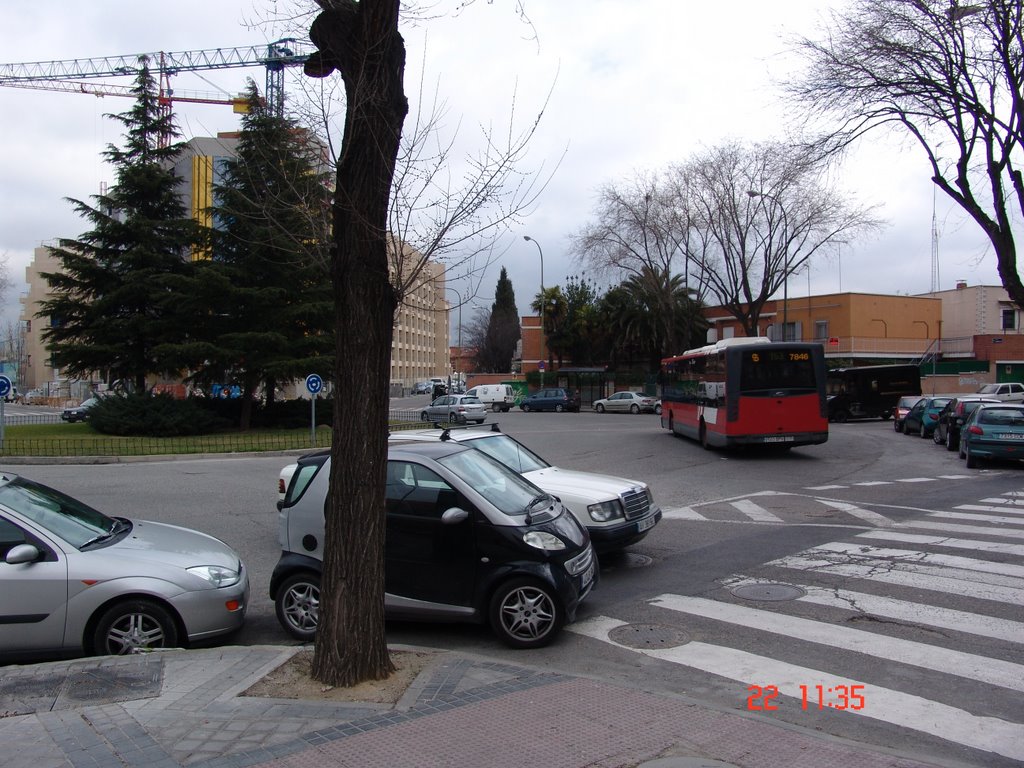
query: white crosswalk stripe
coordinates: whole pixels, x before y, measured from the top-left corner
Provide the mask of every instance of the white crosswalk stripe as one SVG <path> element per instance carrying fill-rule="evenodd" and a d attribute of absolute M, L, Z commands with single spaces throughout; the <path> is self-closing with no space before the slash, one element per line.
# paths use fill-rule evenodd
<path fill-rule="evenodd" d="M 731 648 L 696 642 L 665 649 L 631 649 L 609 639 L 609 632 L 626 623 L 600 615 L 568 626 L 568 630 L 632 651 L 706 672 L 745 684 L 774 685 L 785 696 L 801 700 L 805 690 L 820 685 L 833 689 L 838 685 L 863 687 L 868 704 L 860 710 L 847 709 L 843 711 L 923 732 L 967 746 L 999 754 L 1013 759 L 1024 760 L 1024 726 L 995 718 L 979 716 L 951 706 L 880 686 L 843 677 L 826 671 L 800 666 Z"/>
<path fill-rule="evenodd" d="M 628 623 L 608 616 L 595 616 L 568 626 L 568 630 L 622 649 L 750 686 L 775 686 L 792 708 L 818 709 L 815 687 L 863 686 L 867 706 L 842 712 L 896 725 L 1018 761 L 1024 761 L 1024 713 L 1016 712 L 1012 703 L 1024 689 L 1024 664 L 1018 663 L 1024 638 L 1024 490 L 901 522 L 846 502 L 817 498 L 809 500 L 876 526 L 841 540 L 823 543 L 762 563 L 769 576 L 737 575 L 720 582 L 726 589 L 783 583 L 800 589 L 794 601 L 749 602 L 730 596 L 723 599 L 667 593 L 646 600 L 653 609 L 682 617 L 664 623 L 699 628 L 700 640 L 665 648 L 652 644 L 637 648 L 616 641 L 627 635 L 608 634 Z M 992 701 L 991 716 L 945 704 L 949 677 L 958 679 L 963 702 Z M 753 520 L 766 510 L 746 499 L 726 502 Z M 918 671 L 900 674 L 898 664 Z M 809 652 L 808 647 L 821 647 L 822 653 Z M 878 662 L 865 665 L 865 656 Z"/>
<path fill-rule="evenodd" d="M 708 519 L 688 506 L 682 507 L 663 509 L 662 515 L 664 519 L 697 520 L 706 520 Z"/>

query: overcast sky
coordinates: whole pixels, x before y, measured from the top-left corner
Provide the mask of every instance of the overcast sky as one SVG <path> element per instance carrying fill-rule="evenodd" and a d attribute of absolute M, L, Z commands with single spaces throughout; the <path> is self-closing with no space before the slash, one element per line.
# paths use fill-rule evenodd
<path fill-rule="evenodd" d="M 531 215 L 504 243 L 505 253 L 482 280 L 478 303 L 490 303 L 501 266 L 507 267 L 522 315 L 541 283 L 538 251 L 521 237 L 529 234 L 543 248 L 545 284 L 556 285 L 583 269 L 568 260 L 570 237 L 588 222 L 599 186 L 678 161 L 729 138 L 760 140 L 783 137 L 788 113 L 777 84 L 794 66 L 790 41 L 795 34 L 814 31 L 827 0 L 732 0 L 728 3 L 700 3 L 684 0 L 524 0 L 533 30 L 517 19 L 514 0 L 478 1 L 462 12 L 404 29 L 408 53 L 406 91 L 415 99 L 424 57 L 427 83 L 437 82 L 452 124 L 461 119 L 466 142 L 481 123 L 506 128 L 513 94 L 519 119 L 529 120 L 554 88 L 525 167 L 560 166 Z M 127 110 L 131 100 L 0 87 L 0 253 L 6 257 L 14 288 L 3 297 L 4 320 L 17 316 L 25 269 L 34 247 L 61 237 L 75 237 L 87 228 L 63 198 L 86 199 L 113 178 L 99 154 L 108 143 L 121 143 L 119 128 L 103 114 Z M 256 45 L 280 37 L 280 29 L 247 25 L 286 5 L 268 0 L 177 0 L 173 3 L 51 0 L 41 3 L 5 3 L 5 63 Z M 839 175 L 839 184 L 859 205 L 876 206 L 888 225 L 882 232 L 811 265 L 810 272 L 790 278 L 789 296 L 845 291 L 917 294 L 930 291 L 933 193 L 922 153 L 907 141 L 878 139 L 850 154 Z M 940 289 L 952 288 L 958 279 L 973 284 L 999 284 L 994 259 L 980 231 L 941 196 L 937 202 Z M 176 104 L 175 114 L 185 138 L 238 128 L 229 106 Z M 250 76 L 263 88 L 262 68 L 177 75 L 172 84 L 177 89 L 238 93 Z M 437 0 L 436 13 L 458 7 L 456 0 Z"/>

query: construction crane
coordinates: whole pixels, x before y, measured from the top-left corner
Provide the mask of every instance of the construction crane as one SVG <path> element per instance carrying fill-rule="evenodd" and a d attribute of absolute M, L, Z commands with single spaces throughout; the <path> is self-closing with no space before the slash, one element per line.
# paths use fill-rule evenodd
<path fill-rule="evenodd" d="M 26 63 L 0 64 L 0 86 L 97 95 L 132 96 L 131 86 L 91 81 L 105 78 L 136 77 L 144 59 L 158 75 L 160 105 L 169 112 L 173 101 L 183 102 L 238 105 L 239 99 L 192 92 L 174 93 L 169 79 L 179 72 L 249 67 L 261 65 L 266 68 L 265 98 L 272 113 L 281 117 L 284 110 L 284 71 L 287 67 L 302 65 L 316 48 L 311 43 L 289 38 L 259 46 L 211 49 L 173 53 L 163 52 Z"/>

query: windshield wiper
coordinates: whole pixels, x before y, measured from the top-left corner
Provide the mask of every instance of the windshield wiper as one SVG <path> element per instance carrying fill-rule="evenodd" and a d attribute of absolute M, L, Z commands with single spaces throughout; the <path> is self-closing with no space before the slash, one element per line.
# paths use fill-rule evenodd
<path fill-rule="evenodd" d="M 526 509 L 526 516 L 525 521 L 527 525 L 532 525 L 532 510 L 539 505 L 546 504 L 548 500 L 552 498 L 550 494 L 544 493 L 533 498 L 527 506 Z"/>
<path fill-rule="evenodd" d="M 96 544 L 110 539 L 114 537 L 130 527 L 130 523 L 123 519 L 115 518 L 113 527 L 108 531 L 100 534 L 88 540 L 79 547 L 79 549 L 84 549 Z"/>

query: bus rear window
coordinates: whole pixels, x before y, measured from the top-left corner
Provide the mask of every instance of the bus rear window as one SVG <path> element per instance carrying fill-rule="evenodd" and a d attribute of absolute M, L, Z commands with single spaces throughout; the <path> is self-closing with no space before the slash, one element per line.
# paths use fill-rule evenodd
<path fill-rule="evenodd" d="M 817 385 L 813 357 L 805 350 L 775 350 L 769 351 L 762 348 L 758 350 L 743 350 L 740 371 L 740 392 L 751 392 L 772 389 L 816 390 Z"/>

